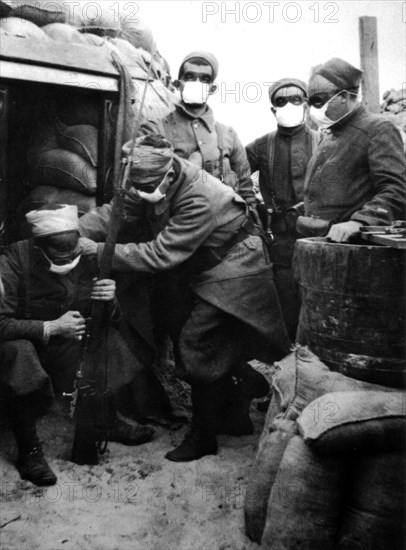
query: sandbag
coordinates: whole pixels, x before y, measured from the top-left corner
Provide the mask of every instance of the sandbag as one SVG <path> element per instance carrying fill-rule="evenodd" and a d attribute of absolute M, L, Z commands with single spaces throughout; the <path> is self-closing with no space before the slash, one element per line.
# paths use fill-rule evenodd
<path fill-rule="evenodd" d="M 338 392 L 328 393 L 316 399 L 305 408 L 297 421 L 298 429 L 304 440 L 314 451 L 324 454 L 334 454 L 350 452 L 378 452 L 399 451 L 405 449 L 406 423 L 406 411 L 405 407 L 406 397 L 404 392 L 364 392 Z"/>
<path fill-rule="evenodd" d="M 68 14 L 69 24 L 84 29 L 88 29 L 92 32 L 104 31 L 107 33 L 120 30 L 120 23 L 117 11 L 117 5 L 113 6 L 107 2 L 89 2 L 86 0 L 76 0 L 75 5 L 65 7 Z"/>
<path fill-rule="evenodd" d="M 384 452 L 404 450 L 406 439 L 406 392 L 389 392 L 362 391 L 360 392 L 338 392 L 328 393 L 315 400 L 305 408 L 297 421 L 298 429 L 304 440 L 314 451 L 324 454 L 336 454 L 350 452 Z"/>
<path fill-rule="evenodd" d="M 43 32 L 50 38 L 53 40 L 60 41 L 67 43 L 87 43 L 87 39 L 76 29 L 68 24 L 60 23 L 52 23 L 42 27 Z"/>
<path fill-rule="evenodd" d="M 97 181 L 96 169 L 78 155 L 69 151 L 62 149 L 53 149 L 37 156 L 35 164 L 32 170 L 32 176 L 31 181 L 33 185 L 48 185 L 63 188 L 73 189 L 89 195 L 94 195 L 96 191 Z"/>
<path fill-rule="evenodd" d="M 337 545 L 334 550 L 403 550 L 406 546 L 405 525 L 406 509 L 405 502 L 406 486 L 405 482 L 406 458 L 404 453 L 394 453 L 362 454 L 358 460 L 353 459 L 353 468 L 352 477 L 349 481 L 350 492 L 347 499 L 343 518 L 337 538 Z"/>
<path fill-rule="evenodd" d="M 134 47 L 143 49 L 152 54 L 155 52 L 156 48 L 155 40 L 152 32 L 150 28 L 139 20 L 132 19 L 127 17 L 122 17 L 120 21 L 120 30 L 118 37 L 126 40 L 131 43 Z"/>
<path fill-rule="evenodd" d="M 71 126 L 65 125 L 61 120 L 55 119 L 55 125 L 59 147 L 72 152 L 80 156 L 94 167 L 97 167 L 98 153 L 98 130 L 96 126 L 82 124 L 80 125 Z"/>
<path fill-rule="evenodd" d="M 119 38 L 108 37 L 106 40 L 106 44 L 116 52 L 117 52 L 121 60 L 125 63 L 131 65 L 135 65 L 147 71 L 148 69 L 147 64 L 145 58 L 145 52 L 138 48 L 136 48 L 125 39 Z"/>
<path fill-rule="evenodd" d="M 267 431 L 266 435 L 261 439 L 254 463 L 249 474 L 247 489 L 244 502 L 244 512 L 246 533 L 249 538 L 259 544 L 261 540 L 265 524 L 270 492 L 276 477 L 280 463 L 286 448 L 290 440 L 296 432 L 296 427 L 295 422 L 287 420 L 275 420 L 272 425 Z"/>
<path fill-rule="evenodd" d="M 17 18 L 21 18 L 31 22 L 40 27 L 53 23 L 66 23 L 66 14 L 61 1 L 45 0 L 9 0 L 12 7 L 10 16 Z"/>
<path fill-rule="evenodd" d="M 49 37 L 38 26 L 31 22 L 18 17 L 7 17 L 0 20 L 0 29 L 8 33 L 16 36 L 37 39 L 43 41 L 49 40 Z"/>
<path fill-rule="evenodd" d="M 280 404 L 280 408 L 286 419 L 296 420 L 302 412 L 304 408 L 317 398 L 329 392 L 336 391 L 344 392 L 349 391 L 374 391 L 393 392 L 392 388 L 377 385 L 353 379 L 338 372 L 332 371 L 313 353 L 305 346 L 299 346 L 281 362 L 275 364 L 280 370 L 273 376 L 273 390 L 277 394 L 276 398 Z"/>
<path fill-rule="evenodd" d="M 349 463 L 345 460 L 317 455 L 307 446 L 299 435 L 295 435 L 290 440 L 284 454 L 270 494 L 266 523 L 262 540 L 261 550 L 290 550 L 302 548 L 317 550 L 332 550 L 340 519 L 342 504 L 346 491 L 346 480 Z"/>

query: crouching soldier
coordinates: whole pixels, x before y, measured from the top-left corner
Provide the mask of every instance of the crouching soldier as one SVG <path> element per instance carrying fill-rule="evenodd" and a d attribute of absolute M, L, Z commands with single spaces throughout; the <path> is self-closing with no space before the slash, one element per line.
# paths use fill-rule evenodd
<path fill-rule="evenodd" d="M 156 274 L 177 272 L 175 288 L 171 288 L 169 276 L 166 292 L 160 303 L 162 317 L 166 319 L 183 377 L 191 386 L 193 416 L 191 429 L 180 446 L 165 456 L 171 461 L 190 461 L 217 452 L 216 433 L 219 433 L 219 407 L 224 391 L 224 384 L 238 364 L 242 364 L 256 356 L 278 358 L 288 353 L 290 344 L 282 317 L 270 267 L 265 258 L 262 240 L 257 227 L 252 223 L 246 202 L 232 189 L 191 163 L 176 156 L 170 143 L 163 136 L 145 136 L 125 146 L 126 153 L 131 154 L 132 167 L 130 172 L 134 209 L 138 208 L 138 215 L 149 222 L 154 238 L 148 242 L 116 245 L 113 266 L 118 271 Z M 107 223 L 111 206 L 105 205 L 96 211 L 86 214 L 81 225 L 84 234 L 86 228 Z M 84 239 L 84 253 L 100 257 L 105 245 Z M 179 293 L 179 281 L 183 282 Z M 183 299 L 176 300 L 176 294 Z"/>
<path fill-rule="evenodd" d="M 10 421 L 16 440 L 18 451 L 17 468 L 22 478 L 39 485 L 53 485 L 56 481 L 56 477 L 44 458 L 36 429 L 36 418 L 47 410 L 52 401 L 55 392 L 72 391 L 73 382 L 80 360 L 81 344 L 86 328 L 86 317 L 91 300 L 100 300 L 109 304 L 112 319 L 119 310 L 115 297 L 115 281 L 108 279 L 96 280 L 97 266 L 90 258 L 83 256 L 79 243 L 77 206 L 50 205 L 28 213 L 26 217 L 32 229 L 33 238 L 12 244 L 1 261 L 0 272 L 4 285 L 4 298 L 0 306 L 0 383 L 9 399 Z M 132 382 L 137 372 L 137 363 L 116 330 L 111 326 L 108 333 L 106 348 L 109 355 L 107 374 L 107 389 L 114 395 L 121 387 Z M 109 440 L 135 445 L 151 439 L 153 432 L 149 427 L 141 427 L 118 420 L 115 405 L 113 401 L 108 426 L 101 428 Z"/>

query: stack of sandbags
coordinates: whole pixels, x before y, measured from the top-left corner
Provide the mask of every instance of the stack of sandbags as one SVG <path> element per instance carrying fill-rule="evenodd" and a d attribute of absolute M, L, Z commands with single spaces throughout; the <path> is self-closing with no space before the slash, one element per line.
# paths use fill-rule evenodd
<path fill-rule="evenodd" d="M 400 128 L 406 151 L 406 89 L 398 90 L 391 89 L 383 94 L 383 102 L 381 105 L 381 113 L 386 115 Z"/>
<path fill-rule="evenodd" d="M 95 196 L 97 184 L 98 146 L 98 128 L 90 123 L 69 125 L 56 115 L 50 117 L 39 124 L 31 139 L 31 145 L 28 151 L 27 159 L 32 189 L 22 205 L 23 213 L 47 203 L 77 204 L 80 215 L 95 207 Z M 92 118 L 91 111 L 85 122 L 93 122 Z M 68 122 L 78 122 L 72 119 L 72 114 Z"/>
<path fill-rule="evenodd" d="M 244 505 L 246 529 L 247 535 L 253 540 L 260 543 L 269 512 L 270 503 L 277 498 L 275 485 L 281 463 L 288 445 L 297 432 L 296 422 L 304 409 L 316 399 L 331 391 L 349 392 L 360 391 L 367 392 L 376 391 L 389 392 L 394 391 L 390 388 L 355 380 L 337 372 L 333 372 L 314 354 L 306 347 L 297 347 L 297 349 L 281 361 L 275 364 L 278 369 L 273 378 L 272 387 L 273 395 L 267 415 L 255 461 L 251 471 Z M 323 419 L 328 421 L 329 410 L 325 409 Z M 281 488 L 281 480 L 279 475 L 277 487 Z M 337 471 L 341 472 L 341 466 L 337 466 Z M 272 500 L 270 495 L 273 490 Z M 290 478 L 286 478 L 287 484 Z"/>
<path fill-rule="evenodd" d="M 303 547 L 324 550 L 403 550 L 405 542 L 404 518 L 405 514 L 405 439 L 406 417 L 404 392 L 361 391 L 330 392 L 310 403 L 303 411 L 297 422 L 299 434 L 291 439 L 284 453 L 270 493 L 265 527 L 260 550 L 289 550 Z"/>
<path fill-rule="evenodd" d="M 67 23 L 75 27 L 82 33 L 90 34 L 108 38 L 118 50 L 127 56 L 143 56 L 145 62 L 151 65 L 151 76 L 167 84 L 170 82 L 169 65 L 157 50 L 155 39 L 151 30 L 146 24 L 141 21 L 137 12 L 137 6 L 130 3 L 126 4 L 114 3 L 90 3 L 85 0 L 80 0 L 70 7 L 70 11 L 67 11 Z M 134 50 L 139 50 L 137 54 Z"/>
<path fill-rule="evenodd" d="M 50 2 L 46 0 L 0 0 L 0 31 L 15 35 L 45 40 L 49 38 L 70 43 L 85 43 L 93 45 L 100 45 L 105 43 L 107 38 L 111 48 L 118 52 L 124 64 L 145 67 L 151 64 L 151 77 L 162 81 L 166 86 L 170 85 L 171 77 L 168 63 L 157 50 L 155 40 L 150 28 L 141 21 L 134 11 L 136 6 L 129 3 L 122 6 L 118 3 L 112 4 L 108 2 L 92 3 L 83 0 L 72 3 L 68 2 Z"/>

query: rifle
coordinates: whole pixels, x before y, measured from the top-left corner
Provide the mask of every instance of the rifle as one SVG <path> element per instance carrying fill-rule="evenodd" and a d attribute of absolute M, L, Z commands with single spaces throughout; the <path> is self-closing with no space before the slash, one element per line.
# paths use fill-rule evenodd
<path fill-rule="evenodd" d="M 77 373 L 71 398 L 70 415 L 75 424 L 74 435 L 71 460 L 78 464 L 98 465 L 98 453 L 103 454 L 107 448 L 107 437 L 106 412 L 108 398 L 106 372 L 104 368 L 104 378 L 100 377 L 100 355 L 105 346 L 108 331 L 109 315 L 108 305 L 103 302 L 94 301 L 91 308 L 90 320 L 86 322 L 86 333 L 83 343 L 80 364 Z M 119 58 L 113 53 L 113 60 L 120 74 L 120 97 L 116 128 L 114 158 L 114 192 L 108 229 L 104 248 L 100 263 L 98 277 L 100 279 L 108 278 L 111 271 L 113 258 L 123 212 L 125 189 L 129 176 L 131 154 L 126 158 L 122 158 L 122 146 L 125 141 L 125 120 L 126 112 L 124 99 L 125 89 L 132 81 L 128 73 L 123 67 Z M 145 100 L 151 69 L 151 64 L 148 69 L 145 86 L 133 133 L 134 142 L 139 129 L 142 111 Z M 99 419 L 103 421 L 105 432 L 101 438 L 101 431 L 96 429 L 96 424 Z"/>

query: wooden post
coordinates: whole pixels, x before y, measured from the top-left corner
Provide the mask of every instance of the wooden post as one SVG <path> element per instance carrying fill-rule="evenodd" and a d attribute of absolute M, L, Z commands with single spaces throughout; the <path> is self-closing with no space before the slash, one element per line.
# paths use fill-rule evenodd
<path fill-rule="evenodd" d="M 379 80 L 378 55 L 377 17 L 363 16 L 359 18 L 360 51 L 361 63 L 361 68 L 364 72 L 362 83 L 363 104 L 370 112 L 379 113 L 380 109 Z"/>

